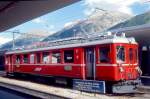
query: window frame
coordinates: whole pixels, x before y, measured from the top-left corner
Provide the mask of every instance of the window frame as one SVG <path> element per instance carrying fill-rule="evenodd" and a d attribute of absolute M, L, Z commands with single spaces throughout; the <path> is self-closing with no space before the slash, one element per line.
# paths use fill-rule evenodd
<path fill-rule="evenodd" d="M 22 64 L 23 63 L 24 64 L 28 64 L 29 62 L 29 54 L 23 54 Z M 24 61 L 24 55 L 27 55 L 27 62 Z"/>
<path fill-rule="evenodd" d="M 124 48 L 124 60 L 121 62 L 124 63 L 126 62 L 126 47 L 123 45 L 116 45 L 116 49 L 115 47 L 116 51 L 116 62 L 119 63 L 118 60 L 118 52 L 117 47 L 121 47 Z"/>
<path fill-rule="evenodd" d="M 51 63 L 50 56 L 51 53 L 49 51 L 45 51 L 43 52 L 42 53 L 42 62 L 43 64 L 47 64 Z M 44 58 L 43 60 L 44 56 L 44 53 L 48 53 L 47 56 L 48 54 L 47 58 L 48 56 L 48 62 L 44 62 Z"/>
<path fill-rule="evenodd" d="M 29 58 L 29 62 L 30 64 L 35 64 L 35 58 L 36 60 L 35 56 L 36 56 L 35 53 L 30 53 Z M 35 55 L 33 57 L 34 58 L 32 63 L 31 62 L 31 55 Z"/>
<path fill-rule="evenodd" d="M 129 63 L 132 63 L 133 64 L 134 61 L 134 49 L 130 47 L 128 51 L 128 55 L 129 55 Z M 132 55 L 132 57 L 131 56 Z M 131 52 L 131 53 L 130 53 Z M 132 58 L 132 59 L 131 59 Z"/>
<path fill-rule="evenodd" d="M 138 63 L 139 61 L 139 55 L 138 48 L 135 48 L 134 51 L 135 55 L 133 56 L 135 56 L 135 60 L 134 63 Z"/>
<path fill-rule="evenodd" d="M 37 64 L 41 64 L 41 60 L 42 62 L 41 57 L 41 52 L 35 52 L 35 63 Z M 39 58 L 38 56 L 39 54 Z"/>
<path fill-rule="evenodd" d="M 18 54 L 14 56 L 16 57 L 15 60 L 15 64 L 21 64 L 21 56 L 22 55 Z M 18 63 L 17 60 L 17 56 L 19 56 L 19 60 L 20 59 Z"/>
<path fill-rule="evenodd" d="M 62 54 L 61 50 L 57 50 L 55 51 L 51 51 L 51 63 L 54 64 L 61 64 L 62 62 Z M 53 54 L 56 53 L 58 53 L 56 52 L 60 53 L 60 57 L 59 55 L 60 58 L 60 62 L 58 63 L 59 62 L 55 63 L 53 61 Z"/>
<path fill-rule="evenodd" d="M 7 66 L 10 62 L 9 63 L 10 58 L 9 55 L 6 55 L 5 58 L 5 63 Z"/>
<path fill-rule="evenodd" d="M 68 64 L 72 64 L 75 63 L 75 53 L 74 49 L 67 49 L 63 50 L 63 62 Z M 72 59 L 73 57 L 73 62 L 65 62 L 65 51 L 73 51 L 73 56 Z"/>
<path fill-rule="evenodd" d="M 110 44 L 108 45 L 102 45 L 98 47 L 98 63 L 103 64 L 108 64 L 112 63 L 111 52 L 111 45 Z M 109 52 L 108 50 L 108 54 L 109 62 L 101 62 L 101 56 L 100 52 L 102 48 L 108 48 Z"/>

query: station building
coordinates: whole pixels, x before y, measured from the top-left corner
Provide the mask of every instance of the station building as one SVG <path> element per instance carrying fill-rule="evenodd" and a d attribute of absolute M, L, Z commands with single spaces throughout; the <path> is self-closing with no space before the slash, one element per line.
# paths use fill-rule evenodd
<path fill-rule="evenodd" d="M 7 30 L 18 25 L 28 21 L 32 19 L 51 12 L 63 7 L 70 5 L 81 0 L 49 0 L 43 1 L 45 2 L 38 0 L 40 1 L 33 2 L 35 1 L 0 1 L 0 32 Z M 150 24 L 146 24 L 148 25 L 143 25 L 130 27 L 122 28 L 114 30 L 111 31 L 114 32 L 125 32 L 127 36 L 134 37 L 139 44 L 139 60 L 140 66 L 143 72 L 142 78 L 143 77 L 145 77 L 150 79 Z M 4 52 L 0 52 L 0 68 L 4 68 L 2 67 L 4 63 L 2 62 L 3 60 L 3 56 Z"/>

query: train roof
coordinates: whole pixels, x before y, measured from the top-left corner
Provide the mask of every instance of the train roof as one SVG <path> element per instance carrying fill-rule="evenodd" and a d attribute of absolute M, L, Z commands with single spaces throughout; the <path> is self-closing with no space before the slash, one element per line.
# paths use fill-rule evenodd
<path fill-rule="evenodd" d="M 29 52 L 44 51 L 51 50 L 60 49 L 67 48 L 82 47 L 90 46 L 95 45 L 105 44 L 120 43 L 133 44 L 137 44 L 137 43 L 133 37 L 128 38 L 123 35 L 124 36 L 120 35 L 122 36 L 112 35 L 106 35 L 108 36 L 102 35 L 104 36 L 99 35 L 99 36 L 87 38 L 80 37 L 76 37 L 64 39 L 52 41 L 45 43 L 48 45 L 44 46 L 39 46 L 27 49 L 21 49 L 8 51 L 4 54 L 14 54 L 25 53 Z"/>

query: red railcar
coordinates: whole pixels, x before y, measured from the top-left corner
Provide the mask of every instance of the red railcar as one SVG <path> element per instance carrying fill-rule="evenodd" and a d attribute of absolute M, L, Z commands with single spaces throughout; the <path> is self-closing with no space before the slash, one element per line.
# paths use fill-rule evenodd
<path fill-rule="evenodd" d="M 9 51 L 5 53 L 5 64 L 6 72 L 9 74 L 19 73 L 30 74 L 46 76 L 62 77 L 74 79 L 75 78 L 81 79 L 85 79 L 102 80 L 108 82 L 109 85 L 111 85 L 122 82 L 130 81 L 131 83 L 135 82 L 135 80 L 139 78 L 140 71 L 138 61 L 138 45 L 134 39 L 132 38 L 127 38 L 123 36 L 109 35 L 105 36 L 96 36 L 98 37 L 83 39 L 85 38 L 73 38 L 49 42 L 47 47 L 40 47 L 31 49 L 21 50 L 17 50 Z"/>

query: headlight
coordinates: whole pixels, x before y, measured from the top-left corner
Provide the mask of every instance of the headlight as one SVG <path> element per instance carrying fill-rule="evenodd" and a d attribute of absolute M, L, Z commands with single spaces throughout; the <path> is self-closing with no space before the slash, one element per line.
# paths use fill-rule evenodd
<path fill-rule="evenodd" d="M 120 69 L 120 72 L 124 72 L 124 71 L 123 67 L 118 68 Z"/>
<path fill-rule="evenodd" d="M 141 76 L 142 75 L 142 71 L 139 67 L 138 65 L 136 68 L 135 66 L 135 68 L 140 75 Z"/>

